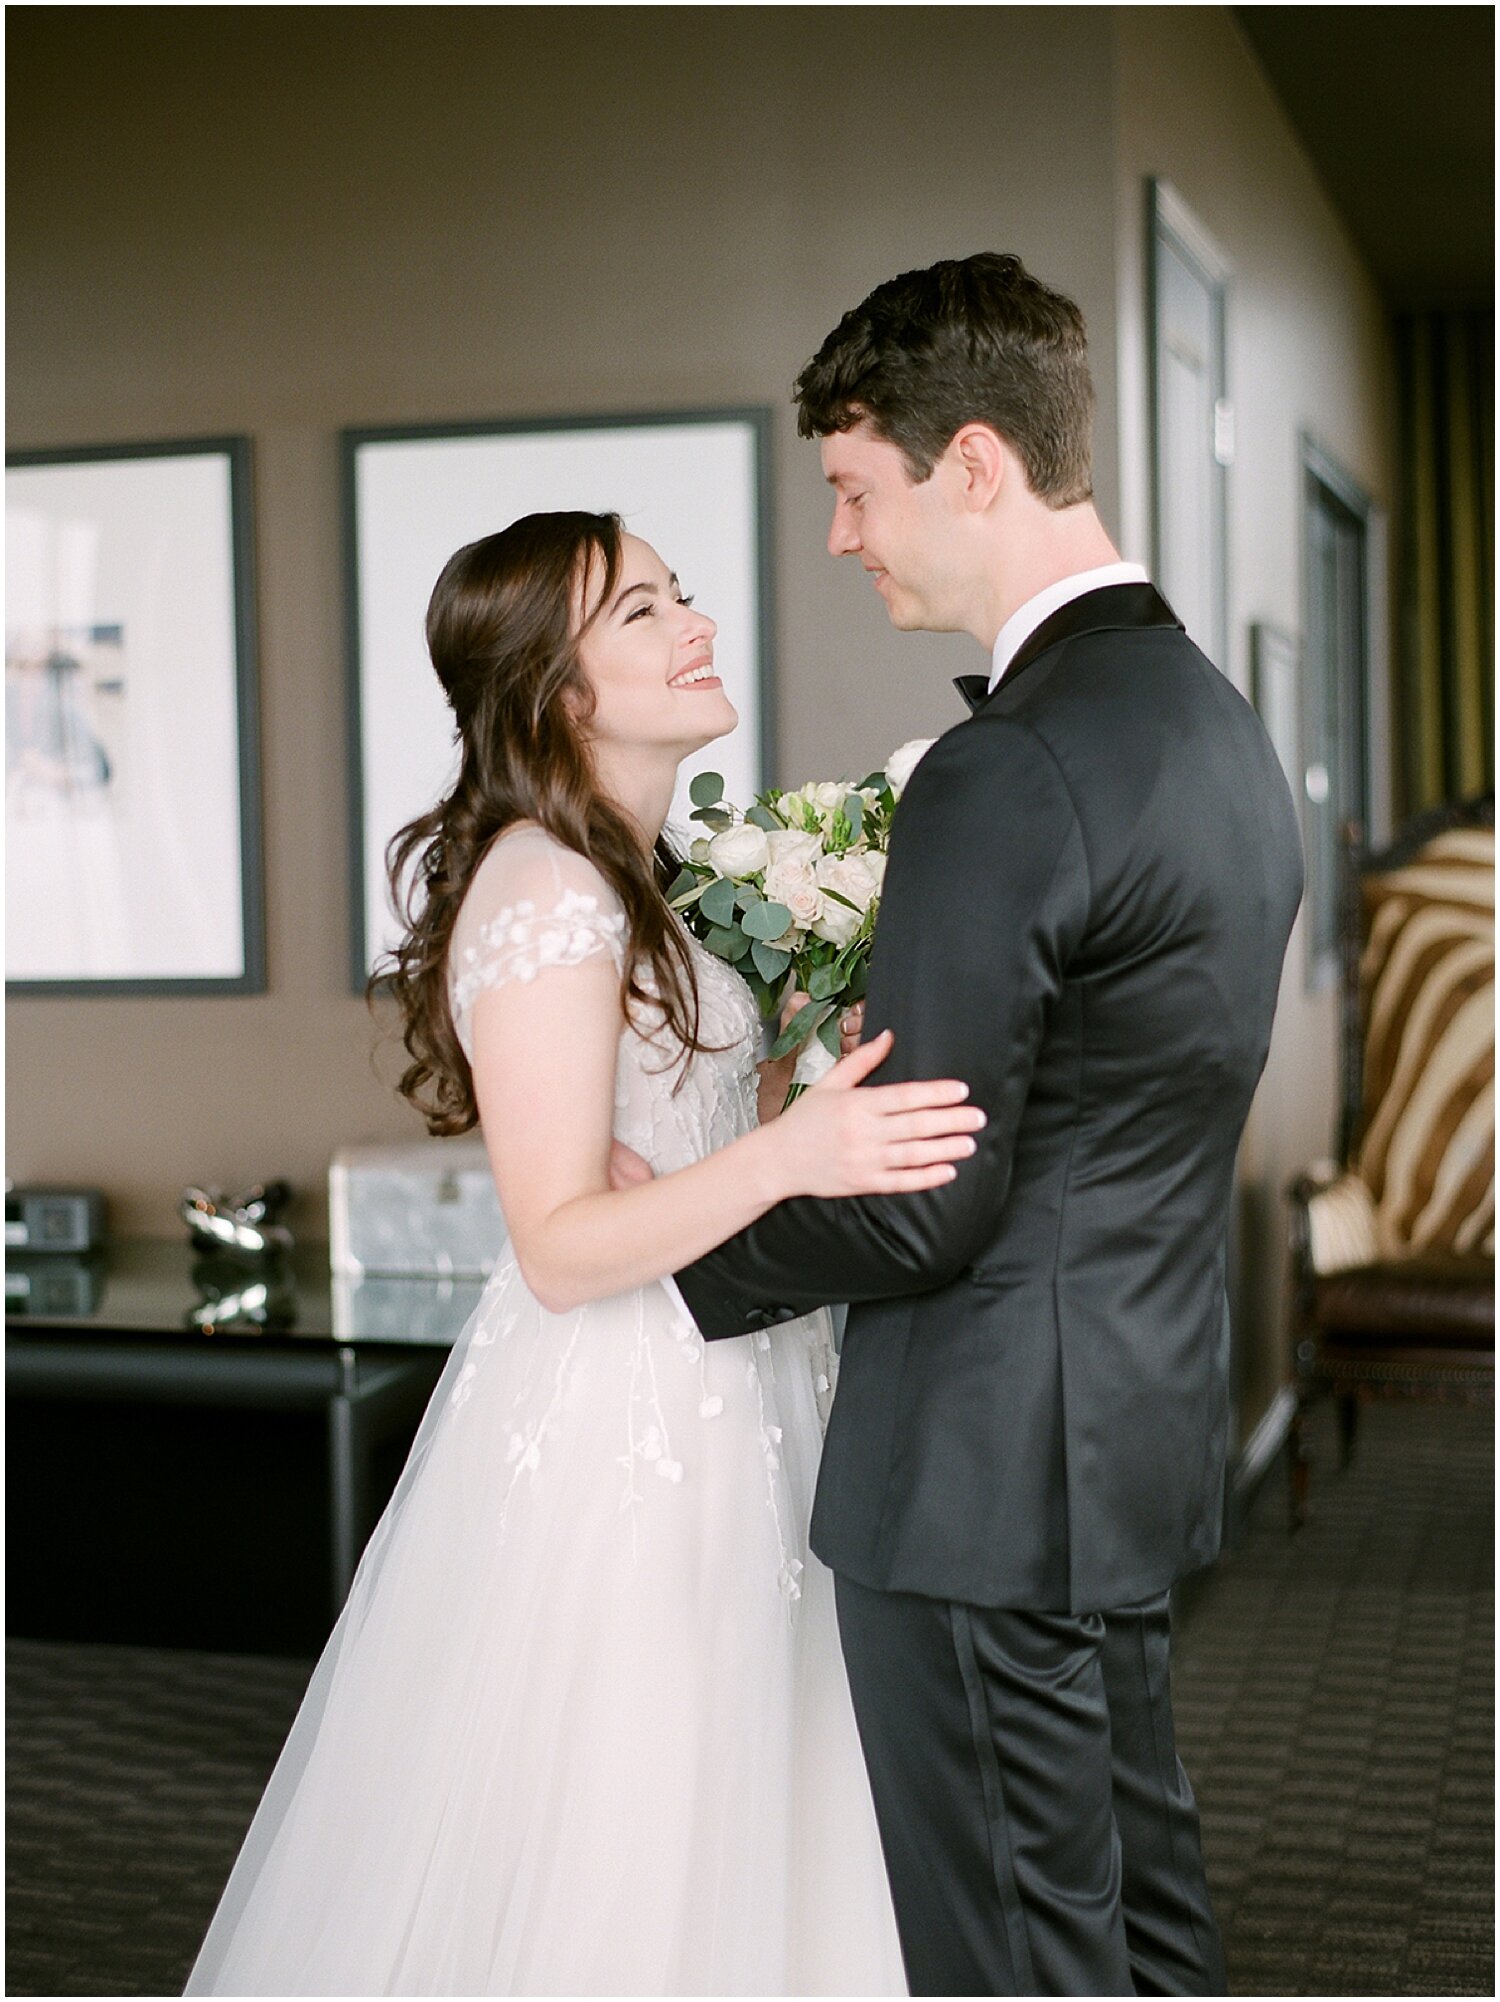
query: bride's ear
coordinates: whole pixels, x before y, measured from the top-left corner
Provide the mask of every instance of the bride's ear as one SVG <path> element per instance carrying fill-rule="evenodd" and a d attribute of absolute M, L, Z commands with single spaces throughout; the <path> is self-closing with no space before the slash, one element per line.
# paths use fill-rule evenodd
<path fill-rule="evenodd" d="M 581 667 L 576 666 L 562 685 L 556 698 L 561 704 L 570 724 L 581 730 L 591 718 L 594 706 L 587 680 Z"/>

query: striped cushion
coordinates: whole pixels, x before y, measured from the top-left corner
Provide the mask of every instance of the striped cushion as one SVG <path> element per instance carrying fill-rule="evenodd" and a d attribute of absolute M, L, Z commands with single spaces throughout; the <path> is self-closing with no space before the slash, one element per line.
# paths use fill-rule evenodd
<path fill-rule="evenodd" d="M 1366 1032 L 1364 1130 L 1355 1165 L 1374 1197 L 1380 1254 L 1389 1259 L 1421 1251 L 1494 1252 L 1494 830 L 1465 828 L 1437 837 L 1404 867 L 1364 879 L 1368 938 L 1360 970 Z"/>

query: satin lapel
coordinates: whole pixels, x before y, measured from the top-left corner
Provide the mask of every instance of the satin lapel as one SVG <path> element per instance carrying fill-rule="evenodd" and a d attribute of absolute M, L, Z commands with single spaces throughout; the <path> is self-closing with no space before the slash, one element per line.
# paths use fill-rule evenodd
<path fill-rule="evenodd" d="M 1086 633 L 1099 631 L 1183 627 L 1170 607 L 1151 584 L 1121 584 L 1087 592 L 1050 615 L 1022 645 L 993 693 L 997 695 L 1012 688 L 1020 675 L 1051 649 Z M 966 675 L 955 678 L 954 685 L 972 711 L 989 701 L 988 676 Z"/>

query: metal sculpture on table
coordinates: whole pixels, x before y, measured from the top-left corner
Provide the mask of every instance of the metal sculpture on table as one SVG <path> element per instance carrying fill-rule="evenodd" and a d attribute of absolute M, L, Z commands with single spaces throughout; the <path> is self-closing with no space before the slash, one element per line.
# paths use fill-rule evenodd
<path fill-rule="evenodd" d="M 296 1317 L 296 1292 L 287 1261 L 295 1240 L 289 1228 L 275 1220 L 292 1197 L 292 1188 L 283 1180 L 256 1185 L 235 1196 L 217 1188 L 187 1187 L 178 1205 L 197 1255 L 191 1273 L 200 1297 L 187 1314 L 187 1321 L 207 1333 L 232 1325 L 269 1330 L 290 1328 Z"/>

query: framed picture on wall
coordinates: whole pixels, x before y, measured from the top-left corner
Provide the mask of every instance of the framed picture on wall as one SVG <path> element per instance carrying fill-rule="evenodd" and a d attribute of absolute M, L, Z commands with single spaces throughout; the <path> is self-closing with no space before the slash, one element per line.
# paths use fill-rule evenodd
<path fill-rule="evenodd" d="M 768 783 L 772 728 L 768 460 L 770 413 L 762 408 L 345 431 L 343 441 L 347 557 L 353 982 L 359 990 L 400 935 L 386 874 L 385 849 L 392 836 L 445 792 L 458 767 L 456 727 L 425 649 L 424 618 L 433 584 L 453 551 L 530 513 L 573 509 L 621 514 L 627 530 L 650 543 L 718 626 L 714 663 L 740 719 L 737 731 L 685 763 L 669 821 L 695 835 L 687 787 L 700 770 L 722 772 L 728 796 L 743 801 Z"/>
<path fill-rule="evenodd" d="M 244 437 L 9 453 L 6 476 L 6 978 L 11 992 L 81 995 L 254 993 L 265 986 L 249 443 Z"/>

